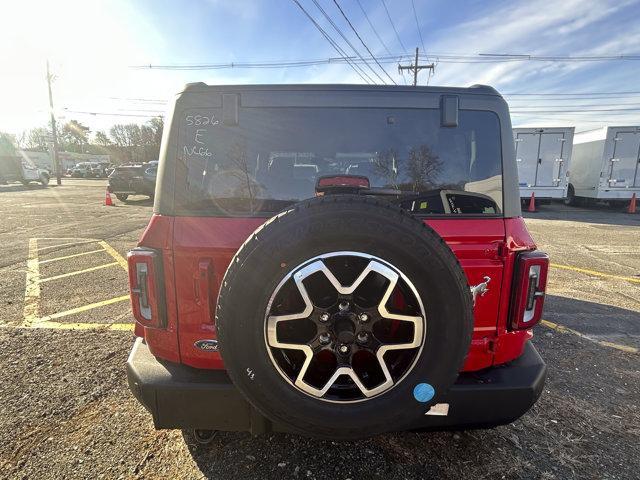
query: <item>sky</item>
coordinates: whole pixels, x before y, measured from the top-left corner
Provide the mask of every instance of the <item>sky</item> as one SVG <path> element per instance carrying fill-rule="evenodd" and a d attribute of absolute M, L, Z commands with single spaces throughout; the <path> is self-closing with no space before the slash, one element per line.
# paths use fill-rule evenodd
<path fill-rule="evenodd" d="M 338 54 L 293 0 L 110 0 L 58 1 L 12 0 L 3 3 L 0 33 L 0 131 L 16 133 L 47 124 L 49 112 L 45 67 L 48 58 L 51 66 L 55 116 L 59 122 L 77 120 L 95 130 L 108 128 L 114 123 L 141 123 L 165 109 L 165 102 L 187 82 L 202 81 L 211 84 L 279 83 L 364 83 L 361 77 L 345 62 L 303 67 L 200 70 L 171 70 L 134 67 L 145 66 L 313 60 L 335 58 Z M 385 82 L 402 84 L 410 78 L 397 73 L 398 60 L 409 65 L 416 46 L 437 66 L 431 78 L 425 69 L 419 74 L 419 85 L 466 86 L 478 83 L 491 85 L 504 94 L 511 107 L 514 126 L 575 126 L 578 131 L 608 125 L 640 125 L 640 0 L 600 1 L 569 0 L 557 1 L 525 0 L 497 1 L 465 0 L 299 0 L 301 6 L 351 55 L 355 55 L 318 9 L 316 1 Z M 487 62 L 480 54 L 555 56 L 636 55 L 636 59 L 581 62 L 531 61 Z M 374 57 L 394 57 L 383 65 L 389 77 L 376 66 L 335 5 L 339 4 Z M 613 92 L 638 92 L 614 95 L 574 95 Z M 451 63 L 451 55 L 464 56 L 463 63 Z M 377 83 L 383 83 L 365 65 L 361 65 Z"/>

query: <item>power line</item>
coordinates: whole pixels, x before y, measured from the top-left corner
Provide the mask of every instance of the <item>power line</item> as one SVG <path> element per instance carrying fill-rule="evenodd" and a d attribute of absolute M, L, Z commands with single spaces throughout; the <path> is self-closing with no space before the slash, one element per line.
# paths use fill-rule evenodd
<path fill-rule="evenodd" d="M 166 105 L 167 101 L 168 100 L 158 99 L 136 98 L 118 97 L 105 97 L 105 98 L 113 100 L 120 100 L 136 102 L 161 103 Z"/>
<path fill-rule="evenodd" d="M 575 124 L 591 123 L 596 124 L 603 125 L 609 123 L 619 122 L 620 118 L 601 119 L 597 120 L 583 119 L 577 119 L 574 117 L 541 116 L 540 116 L 534 116 L 536 122 L 542 120 L 554 122 L 560 121 Z M 526 117 L 533 118 L 529 115 L 521 114 L 512 114 L 512 117 Z M 513 125 L 517 127 L 519 125 Z"/>
<path fill-rule="evenodd" d="M 640 91 L 620 91 L 618 92 L 591 92 L 569 93 L 524 93 L 520 92 L 516 93 L 506 93 L 503 95 L 512 96 L 597 96 L 620 95 L 627 95 L 631 96 L 640 95 Z"/>
<path fill-rule="evenodd" d="M 384 48 L 386 50 L 387 54 L 392 55 L 392 54 L 385 42 L 382 39 L 375 28 L 366 12 L 362 5 L 360 0 L 356 0 L 369 25 L 380 42 Z"/>
<path fill-rule="evenodd" d="M 334 29 L 349 46 L 358 57 L 384 85 L 384 80 L 380 76 L 371 66 L 364 58 L 351 42 L 347 38 L 342 31 L 335 23 L 325 10 L 322 7 L 317 0 L 312 0 L 318 9 Z M 376 82 L 372 79 L 373 83 Z"/>
<path fill-rule="evenodd" d="M 346 21 L 354 33 L 360 41 L 371 57 L 382 71 L 384 72 L 394 85 L 398 85 L 395 81 L 383 67 L 377 59 L 363 40 L 339 4 L 337 0 L 333 0 L 335 4 Z"/>
<path fill-rule="evenodd" d="M 624 103 L 607 103 L 585 104 L 569 104 L 565 105 L 547 104 L 542 105 L 538 104 L 527 104 L 521 105 L 513 104 L 510 100 L 509 104 L 514 108 L 525 108 L 529 107 L 536 108 L 572 108 L 595 107 L 618 107 L 622 106 L 633 107 L 640 107 L 640 104 Z"/>
<path fill-rule="evenodd" d="M 117 110 L 131 113 L 132 112 L 136 112 L 155 113 L 163 113 L 163 112 L 156 110 L 143 109 L 133 108 L 118 108 Z"/>
<path fill-rule="evenodd" d="M 134 117 L 155 118 L 164 116 L 164 113 L 158 113 L 157 115 L 139 114 L 116 113 L 110 112 L 100 112 L 84 111 L 66 110 L 65 108 L 64 112 L 66 113 L 83 114 L 95 116 L 115 116 Z"/>
<path fill-rule="evenodd" d="M 602 112 L 612 112 L 618 114 L 626 114 L 622 112 L 640 112 L 640 108 L 615 108 L 611 109 L 582 109 L 548 110 L 523 110 L 513 109 L 512 112 L 533 114 L 538 113 L 544 114 L 555 113 L 579 113 Z"/>
<path fill-rule="evenodd" d="M 426 52 L 426 48 L 423 39 L 420 27 L 417 16 L 414 0 L 411 0 L 413 11 L 417 29 L 419 34 L 420 41 L 424 51 Z"/>
<path fill-rule="evenodd" d="M 299 2 L 298 0 L 292 0 L 302 11 L 305 15 L 314 25 L 320 32 L 323 36 L 331 45 L 338 53 L 351 67 L 365 83 L 369 83 L 369 82 L 362 73 L 360 73 L 354 64 L 349 62 L 345 53 L 326 32 L 305 9 Z"/>
<path fill-rule="evenodd" d="M 400 44 L 402 48 L 405 53 L 408 53 L 406 48 L 403 43 L 400 37 L 393 21 L 391 17 L 385 1 L 386 0 L 381 0 L 385 10 L 390 23 Z"/>
<path fill-rule="evenodd" d="M 305 67 L 327 64 L 338 63 L 358 64 L 367 63 L 366 59 L 349 56 L 338 45 L 340 57 L 332 57 L 320 59 L 296 60 L 276 60 L 257 62 L 250 61 L 238 62 L 192 64 L 162 64 L 132 65 L 128 68 L 137 69 L 182 70 L 249 69 L 254 68 L 259 69 Z M 490 58 L 488 54 L 466 55 L 432 53 L 428 56 L 421 53 L 421 59 L 428 61 L 433 58 L 439 63 L 466 64 L 483 64 L 532 61 L 569 63 L 576 62 L 621 61 L 640 61 L 640 55 L 613 55 L 585 57 L 555 56 L 545 56 L 521 55 L 508 57 L 503 54 L 494 54 Z M 405 54 L 392 54 L 376 57 L 380 63 L 394 63 L 413 57 Z M 333 45 L 335 41 L 327 39 Z"/>

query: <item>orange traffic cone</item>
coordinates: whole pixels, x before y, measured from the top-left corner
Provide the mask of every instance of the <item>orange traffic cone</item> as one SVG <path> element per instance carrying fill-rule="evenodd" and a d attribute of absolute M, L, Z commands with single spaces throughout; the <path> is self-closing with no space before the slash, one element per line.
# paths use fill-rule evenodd
<path fill-rule="evenodd" d="M 628 207 L 627 212 L 631 214 L 636 213 L 636 193 L 633 193 L 633 194 Z"/>
<path fill-rule="evenodd" d="M 532 192 L 528 208 L 528 212 L 534 212 L 536 211 L 535 204 L 535 194 L 536 193 Z"/>
<path fill-rule="evenodd" d="M 106 193 L 104 205 L 107 206 L 115 206 L 115 205 L 111 197 L 111 195 L 107 187 Z"/>

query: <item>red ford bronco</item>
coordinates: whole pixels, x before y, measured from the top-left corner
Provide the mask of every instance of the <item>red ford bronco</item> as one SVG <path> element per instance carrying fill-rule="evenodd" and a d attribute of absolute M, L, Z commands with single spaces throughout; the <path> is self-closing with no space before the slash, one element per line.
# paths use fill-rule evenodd
<path fill-rule="evenodd" d="M 132 394 L 151 412 L 156 428 L 194 429 L 203 442 L 211 431 L 281 431 L 334 439 L 353 439 L 398 430 L 486 427 L 512 422 L 526 412 L 541 394 L 547 367 L 529 340 L 543 306 L 549 257 L 537 251 L 521 217 L 516 164 L 508 105 L 498 93 L 487 85 L 463 88 L 321 85 L 211 86 L 191 83 L 175 97 L 162 142 L 153 216 L 138 245 L 128 255 L 131 296 L 137 338 L 126 366 Z"/>

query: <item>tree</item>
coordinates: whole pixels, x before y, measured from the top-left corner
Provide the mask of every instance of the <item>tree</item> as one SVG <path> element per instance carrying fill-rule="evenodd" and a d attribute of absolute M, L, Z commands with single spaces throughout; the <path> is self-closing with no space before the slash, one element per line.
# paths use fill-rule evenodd
<path fill-rule="evenodd" d="M 409 153 L 406 168 L 406 175 L 411 183 L 411 189 L 416 192 L 433 188 L 437 184 L 436 180 L 442 168 L 443 164 L 442 160 L 434 153 L 428 145 L 424 144 L 417 147 L 412 147 Z"/>
<path fill-rule="evenodd" d="M 100 130 L 95 132 L 93 142 L 98 145 L 101 146 L 106 147 L 112 145 L 112 143 L 110 139 L 105 132 Z"/>
<path fill-rule="evenodd" d="M 23 141 L 21 142 L 21 146 L 26 149 L 30 150 L 39 151 L 47 151 L 48 147 L 48 143 L 47 140 L 50 135 L 50 131 L 45 127 L 37 127 L 30 130 L 23 135 Z"/>
<path fill-rule="evenodd" d="M 386 185 L 392 188 L 398 188 L 398 183 L 399 165 L 397 152 L 393 149 L 390 149 L 379 152 L 373 160 L 373 170 L 377 177 L 384 178 Z"/>
<path fill-rule="evenodd" d="M 159 117 L 154 117 L 146 124 L 142 125 L 134 124 L 114 124 L 109 131 L 109 136 L 113 144 L 121 159 L 126 162 L 147 162 L 158 158 L 163 127 L 163 120 Z"/>
<path fill-rule="evenodd" d="M 0 132 L 0 155 L 13 156 L 17 155 L 16 144 L 16 140 L 15 135 L 7 133 Z"/>
<path fill-rule="evenodd" d="M 154 144 L 159 147 L 161 143 L 162 135 L 163 134 L 164 122 L 162 117 L 155 117 L 148 121 L 149 127 L 153 130 L 154 138 Z"/>
<path fill-rule="evenodd" d="M 60 137 L 63 150 L 83 153 L 83 148 L 88 142 L 88 135 L 90 131 L 89 127 L 83 125 L 79 122 L 75 120 L 72 120 L 63 125 Z"/>

